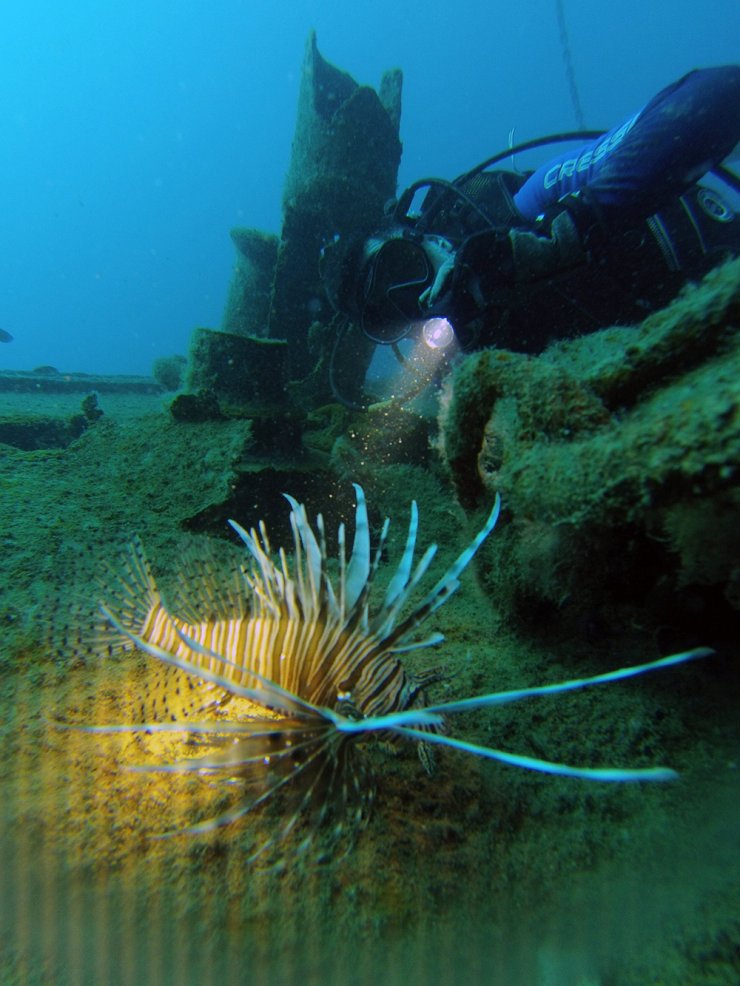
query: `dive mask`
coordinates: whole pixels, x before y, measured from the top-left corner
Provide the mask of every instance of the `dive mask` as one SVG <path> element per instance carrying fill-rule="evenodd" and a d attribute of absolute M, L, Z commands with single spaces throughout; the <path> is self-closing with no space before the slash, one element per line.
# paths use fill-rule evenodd
<path fill-rule="evenodd" d="M 372 254 L 367 262 L 364 279 L 359 292 L 358 305 L 360 325 L 364 333 L 377 344 L 392 344 L 398 342 L 408 334 L 414 323 L 423 317 L 419 301 L 421 295 L 431 284 L 434 278 L 434 269 L 421 243 L 405 238 L 388 239 Z"/>

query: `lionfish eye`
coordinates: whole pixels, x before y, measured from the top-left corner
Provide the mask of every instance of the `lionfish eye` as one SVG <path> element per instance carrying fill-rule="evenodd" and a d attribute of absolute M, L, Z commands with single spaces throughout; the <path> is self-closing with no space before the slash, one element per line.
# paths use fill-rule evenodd
<path fill-rule="evenodd" d="M 363 719 L 363 715 L 353 700 L 349 692 L 343 693 L 339 691 L 335 707 L 335 711 L 346 718 L 352 720 L 357 721 Z"/>

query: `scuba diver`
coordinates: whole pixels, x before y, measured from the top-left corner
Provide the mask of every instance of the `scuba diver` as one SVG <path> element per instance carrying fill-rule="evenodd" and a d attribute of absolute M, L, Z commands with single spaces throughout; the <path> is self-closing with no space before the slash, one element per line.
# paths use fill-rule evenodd
<path fill-rule="evenodd" d="M 417 181 L 399 197 L 384 225 L 368 234 L 335 240 L 324 248 L 320 269 L 328 298 L 342 318 L 340 335 L 358 326 L 371 342 L 396 346 L 401 340 L 423 336 L 431 347 L 452 341 L 463 350 L 492 346 L 537 353 L 555 338 L 569 337 L 613 324 L 641 321 L 650 311 L 665 305 L 688 279 L 700 277 L 721 260 L 738 252 L 740 225 L 731 203 L 740 191 L 737 175 L 722 164 L 740 140 L 740 65 L 693 70 L 657 94 L 648 104 L 609 131 L 561 134 L 504 151 L 450 182 L 435 178 Z M 564 152 L 529 174 L 489 168 L 511 155 L 546 143 L 581 139 L 577 150 Z M 697 183 L 712 171 L 714 180 Z"/>

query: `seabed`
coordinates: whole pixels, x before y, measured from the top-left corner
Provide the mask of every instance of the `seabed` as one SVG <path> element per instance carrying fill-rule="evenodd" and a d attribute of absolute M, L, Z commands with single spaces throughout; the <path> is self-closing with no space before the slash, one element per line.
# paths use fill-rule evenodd
<path fill-rule="evenodd" d="M 245 864 L 250 846 L 277 823 L 281 803 L 204 837 L 155 837 L 224 808 L 239 792 L 197 780 L 125 770 L 169 753 L 137 737 L 100 735 L 59 728 L 57 722 L 124 722 L 151 667 L 145 659 L 75 662 L 59 659 L 54 638 L 62 625 L 79 626 L 94 608 L 96 574 L 138 532 L 165 591 L 184 545 L 208 537 L 229 554 L 225 517 L 250 525 L 265 517 L 274 542 L 289 545 L 283 489 L 324 513 L 329 531 L 352 516 L 351 478 L 365 486 L 374 530 L 390 515 L 392 557 L 402 549 L 411 498 L 420 504 L 420 543 L 439 542 L 438 573 L 468 540 L 480 514 L 461 510 L 449 474 L 424 452 L 424 462 L 386 456 L 388 429 L 419 426 L 408 411 L 389 412 L 373 447 L 370 418 L 345 424 L 340 410 L 320 414 L 323 441 L 315 433 L 298 457 L 265 445 L 250 420 L 239 418 L 185 422 L 174 420 L 161 393 L 100 394 L 101 415 L 64 447 L 26 449 L 0 445 L 0 514 L 3 520 L 0 692 L 3 752 L 0 768 L 0 980 L 4 984 L 318 984 L 498 983 L 508 986 L 687 986 L 738 982 L 740 749 L 737 658 L 720 639 L 706 595 L 682 595 L 674 626 L 654 622 L 655 610 L 602 594 L 598 611 L 566 598 L 525 620 L 525 603 L 544 580 L 526 567 L 508 573 L 494 546 L 509 522 L 519 538 L 505 557 L 532 560 L 536 528 L 524 516 L 503 518 L 456 595 L 432 621 L 447 637 L 443 646 L 414 658 L 447 674 L 431 694 L 434 701 L 597 673 L 700 644 L 719 645 L 717 657 L 633 681 L 458 717 L 448 726 L 456 736 L 534 756 L 590 765 L 671 766 L 681 774 L 673 784 L 601 785 L 528 773 L 442 750 L 435 775 L 426 775 L 413 750 L 368 750 L 379 783 L 375 811 L 349 851 L 320 861 L 295 853 L 302 830 L 265 863 Z M 9 394 L 0 398 L 0 417 L 67 419 L 79 409 L 80 394 Z"/>

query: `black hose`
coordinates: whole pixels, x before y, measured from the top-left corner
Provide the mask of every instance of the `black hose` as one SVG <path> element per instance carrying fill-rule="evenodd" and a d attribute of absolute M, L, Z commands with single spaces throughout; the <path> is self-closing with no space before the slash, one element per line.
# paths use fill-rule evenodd
<path fill-rule="evenodd" d="M 370 404 L 361 404 L 354 401 L 342 394 L 337 384 L 335 374 L 335 367 L 336 357 L 340 344 L 352 326 L 351 320 L 347 317 L 342 319 L 337 327 L 334 343 L 330 355 L 328 367 L 328 371 L 329 383 L 332 394 L 336 401 L 350 410 L 364 412 L 369 409 Z"/>
<path fill-rule="evenodd" d="M 592 140 L 604 135 L 606 130 L 578 130 L 561 132 L 530 140 L 506 149 L 490 157 L 455 179 L 453 184 L 457 185 L 465 182 L 494 164 L 511 156 L 555 143 L 561 143 L 579 140 Z"/>

